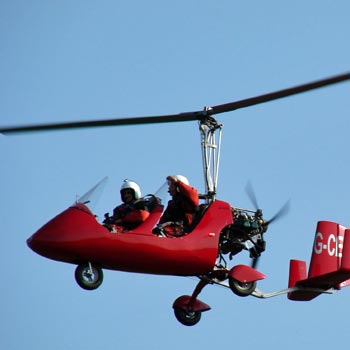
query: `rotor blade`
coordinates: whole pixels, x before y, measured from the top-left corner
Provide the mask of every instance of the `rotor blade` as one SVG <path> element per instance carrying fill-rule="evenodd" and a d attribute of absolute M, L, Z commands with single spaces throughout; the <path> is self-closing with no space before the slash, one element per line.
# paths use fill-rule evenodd
<path fill-rule="evenodd" d="M 207 108 L 203 111 L 186 112 L 184 113 L 158 116 L 149 116 L 129 118 L 113 119 L 98 120 L 74 122 L 55 123 L 49 124 L 26 125 L 0 128 L 0 133 L 7 134 L 16 133 L 57 130 L 83 128 L 95 127 L 128 125 L 160 123 L 192 121 L 197 120 L 201 120 L 207 116 L 232 111 L 238 109 L 247 107 L 304 92 L 314 89 L 337 83 L 350 79 L 350 72 L 344 74 L 294 87 L 242 100 Z"/>
<path fill-rule="evenodd" d="M 282 98 L 296 94 L 338 83 L 346 80 L 350 80 L 350 73 L 346 73 L 340 75 L 316 81 L 293 87 L 262 95 L 238 101 L 215 106 L 210 108 L 210 112 L 212 115 L 231 111 L 263 103 Z"/>
<path fill-rule="evenodd" d="M 289 212 L 290 208 L 290 200 L 288 200 L 279 210 L 267 223 L 269 224 L 276 220 L 281 218 L 287 214 Z"/>
<path fill-rule="evenodd" d="M 202 119 L 205 114 L 202 110 L 197 112 L 192 112 L 169 115 L 136 117 L 132 118 L 109 119 L 86 121 L 70 122 L 46 124 L 26 125 L 0 128 L 0 133 L 6 134 L 15 133 L 58 130 L 61 130 L 96 127 L 113 126 L 133 125 L 142 124 L 162 123 L 177 122 L 181 122 L 198 120 Z"/>

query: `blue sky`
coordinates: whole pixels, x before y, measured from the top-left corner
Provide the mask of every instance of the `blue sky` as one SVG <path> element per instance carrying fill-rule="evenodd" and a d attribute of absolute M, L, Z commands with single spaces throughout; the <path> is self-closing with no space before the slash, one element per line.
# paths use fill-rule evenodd
<path fill-rule="evenodd" d="M 207 106 L 229 102 L 350 71 L 349 20 L 350 3 L 346 0 L 318 1 L 176 1 L 36 1 L 2 0 L 0 4 L 0 116 L 1 126 L 22 124 L 157 115 L 197 110 Z M 94 292 L 82 291 L 74 281 L 74 266 L 44 259 L 26 248 L 26 239 L 41 226 L 68 206 L 106 175 L 110 180 L 95 212 L 101 217 L 119 202 L 119 185 L 124 178 L 133 179 L 141 185 L 144 194 L 154 192 L 169 174 L 185 174 L 199 190 L 203 190 L 199 134 L 195 121 L 189 123 L 80 130 L 0 137 L 1 182 L 0 214 L 2 239 L 0 247 L 0 262 L 2 267 L 0 347 L 4 349 L 158 349 L 238 347 L 328 348 L 349 331 L 349 290 L 345 289 L 332 296 L 324 295 L 309 303 L 290 302 L 283 296 L 265 300 L 235 297 L 229 290 L 209 286 L 199 298 L 213 307 L 196 327 L 184 327 L 175 320 L 171 306 L 178 296 L 191 293 L 197 281 L 192 279 L 143 275 L 106 271 L 104 284 Z M 349 162 L 348 141 L 350 98 L 349 82 L 301 95 L 217 116 L 224 127 L 218 197 L 236 206 L 251 207 L 244 188 L 248 180 L 252 182 L 266 217 L 272 216 L 287 199 L 291 198 L 291 210 L 288 216 L 271 227 L 266 236 L 269 245 L 258 268 L 269 277 L 258 286 L 267 292 L 287 287 L 289 259 L 309 260 L 317 220 L 330 220 L 349 226 Z M 244 255 L 235 258 L 232 264 L 246 261 Z"/>

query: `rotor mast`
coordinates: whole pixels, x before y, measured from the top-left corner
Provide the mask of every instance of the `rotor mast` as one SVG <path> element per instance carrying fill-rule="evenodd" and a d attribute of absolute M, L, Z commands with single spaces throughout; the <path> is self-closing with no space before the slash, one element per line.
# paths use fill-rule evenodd
<path fill-rule="evenodd" d="M 208 107 L 204 107 L 203 118 L 199 122 L 199 127 L 201 139 L 202 160 L 205 185 L 205 198 L 207 203 L 211 203 L 215 199 L 217 190 L 218 177 L 220 158 L 220 152 L 222 133 L 222 125 L 218 123 L 210 114 L 212 108 Z"/>

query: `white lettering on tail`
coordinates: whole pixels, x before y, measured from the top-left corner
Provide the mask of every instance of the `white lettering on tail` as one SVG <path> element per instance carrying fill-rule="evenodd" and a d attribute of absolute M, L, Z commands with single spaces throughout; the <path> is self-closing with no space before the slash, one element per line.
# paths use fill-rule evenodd
<path fill-rule="evenodd" d="M 342 235 L 337 237 L 337 236 L 331 233 L 325 243 L 322 233 L 318 232 L 317 232 L 315 236 L 314 246 L 313 249 L 315 254 L 321 254 L 325 251 L 329 256 L 342 257 L 343 239 Z"/>

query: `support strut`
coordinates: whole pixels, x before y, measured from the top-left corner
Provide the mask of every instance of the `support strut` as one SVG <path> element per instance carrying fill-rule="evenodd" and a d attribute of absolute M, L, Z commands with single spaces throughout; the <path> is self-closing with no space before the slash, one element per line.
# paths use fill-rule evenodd
<path fill-rule="evenodd" d="M 188 304 L 188 307 L 190 310 L 193 309 L 194 305 L 197 300 L 198 295 L 200 294 L 204 287 L 210 283 L 210 281 L 206 279 L 201 279 L 194 290 Z"/>

